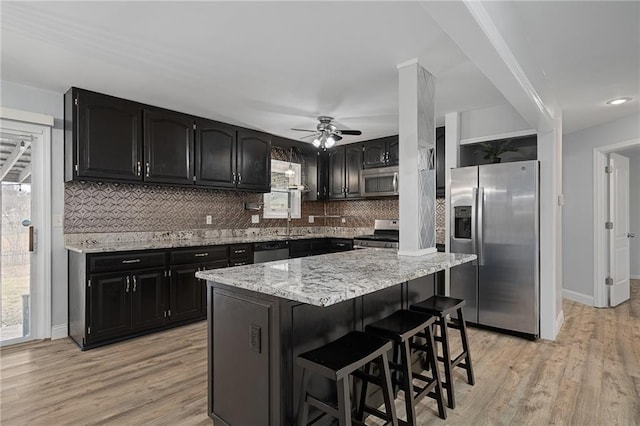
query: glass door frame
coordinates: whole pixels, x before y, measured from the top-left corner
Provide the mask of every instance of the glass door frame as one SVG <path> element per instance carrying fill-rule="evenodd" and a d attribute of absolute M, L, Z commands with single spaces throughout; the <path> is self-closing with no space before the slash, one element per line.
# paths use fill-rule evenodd
<path fill-rule="evenodd" d="M 29 335 L 0 342 L 1 347 L 33 340 L 51 338 L 51 237 L 52 233 L 51 212 L 51 133 L 53 125 L 53 117 L 2 108 L 0 112 L 0 127 L 28 133 L 34 136 L 31 148 L 31 162 L 32 166 L 31 185 L 31 222 L 35 229 L 35 241 L 34 250 L 30 255 L 30 296 L 30 330 Z"/>

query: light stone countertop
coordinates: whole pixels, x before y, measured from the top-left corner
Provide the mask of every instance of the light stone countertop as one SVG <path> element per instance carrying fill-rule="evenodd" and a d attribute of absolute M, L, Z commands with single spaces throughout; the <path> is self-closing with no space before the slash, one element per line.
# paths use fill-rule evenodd
<path fill-rule="evenodd" d="M 367 248 L 344 252 L 212 270 L 197 272 L 196 277 L 210 281 L 260 293 L 309 304 L 324 307 L 365 295 L 452 267 L 475 260 L 477 256 L 473 254 L 435 253 L 422 256 L 399 256 L 395 250 Z"/>
<path fill-rule="evenodd" d="M 172 238 L 166 239 L 142 239 L 135 241 L 83 241 L 67 242 L 64 247 L 68 250 L 80 253 L 100 253 L 174 248 L 206 246 L 232 244 L 260 242 L 293 240 L 323 238 L 346 238 L 350 239 L 357 235 L 362 235 L 355 232 L 329 232 L 327 233 L 314 233 L 286 235 L 254 235 L 232 236 L 221 236 L 205 238 L 200 238 L 196 237 L 177 239 Z"/>

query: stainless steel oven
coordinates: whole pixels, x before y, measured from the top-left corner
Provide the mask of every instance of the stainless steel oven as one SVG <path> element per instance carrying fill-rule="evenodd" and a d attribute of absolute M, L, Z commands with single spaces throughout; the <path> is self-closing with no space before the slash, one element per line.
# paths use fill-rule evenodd
<path fill-rule="evenodd" d="M 399 183 L 399 168 L 397 167 L 389 167 L 369 169 L 362 170 L 360 173 L 360 180 L 361 196 L 366 197 L 372 197 L 393 196 L 398 195 Z"/>

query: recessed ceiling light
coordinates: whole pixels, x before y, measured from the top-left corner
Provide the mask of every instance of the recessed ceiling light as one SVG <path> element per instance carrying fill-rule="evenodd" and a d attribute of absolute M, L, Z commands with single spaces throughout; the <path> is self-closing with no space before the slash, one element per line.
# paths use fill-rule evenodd
<path fill-rule="evenodd" d="M 607 104 L 612 105 L 618 105 L 623 104 L 631 100 L 631 98 L 629 97 L 625 97 L 621 98 L 617 98 L 606 102 Z"/>

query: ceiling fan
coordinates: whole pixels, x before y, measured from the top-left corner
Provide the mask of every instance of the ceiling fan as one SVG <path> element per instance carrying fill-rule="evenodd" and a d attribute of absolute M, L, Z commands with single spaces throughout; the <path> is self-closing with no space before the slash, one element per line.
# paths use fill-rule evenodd
<path fill-rule="evenodd" d="M 312 143 L 315 147 L 330 148 L 335 145 L 336 142 L 341 140 L 343 135 L 360 135 L 363 133 L 359 130 L 339 130 L 332 122 L 334 117 L 324 116 L 320 116 L 317 118 L 319 122 L 316 127 L 316 130 L 298 129 L 294 128 L 290 130 L 308 132 L 314 133 L 311 135 L 305 136 L 300 139 L 316 136 Z"/>

